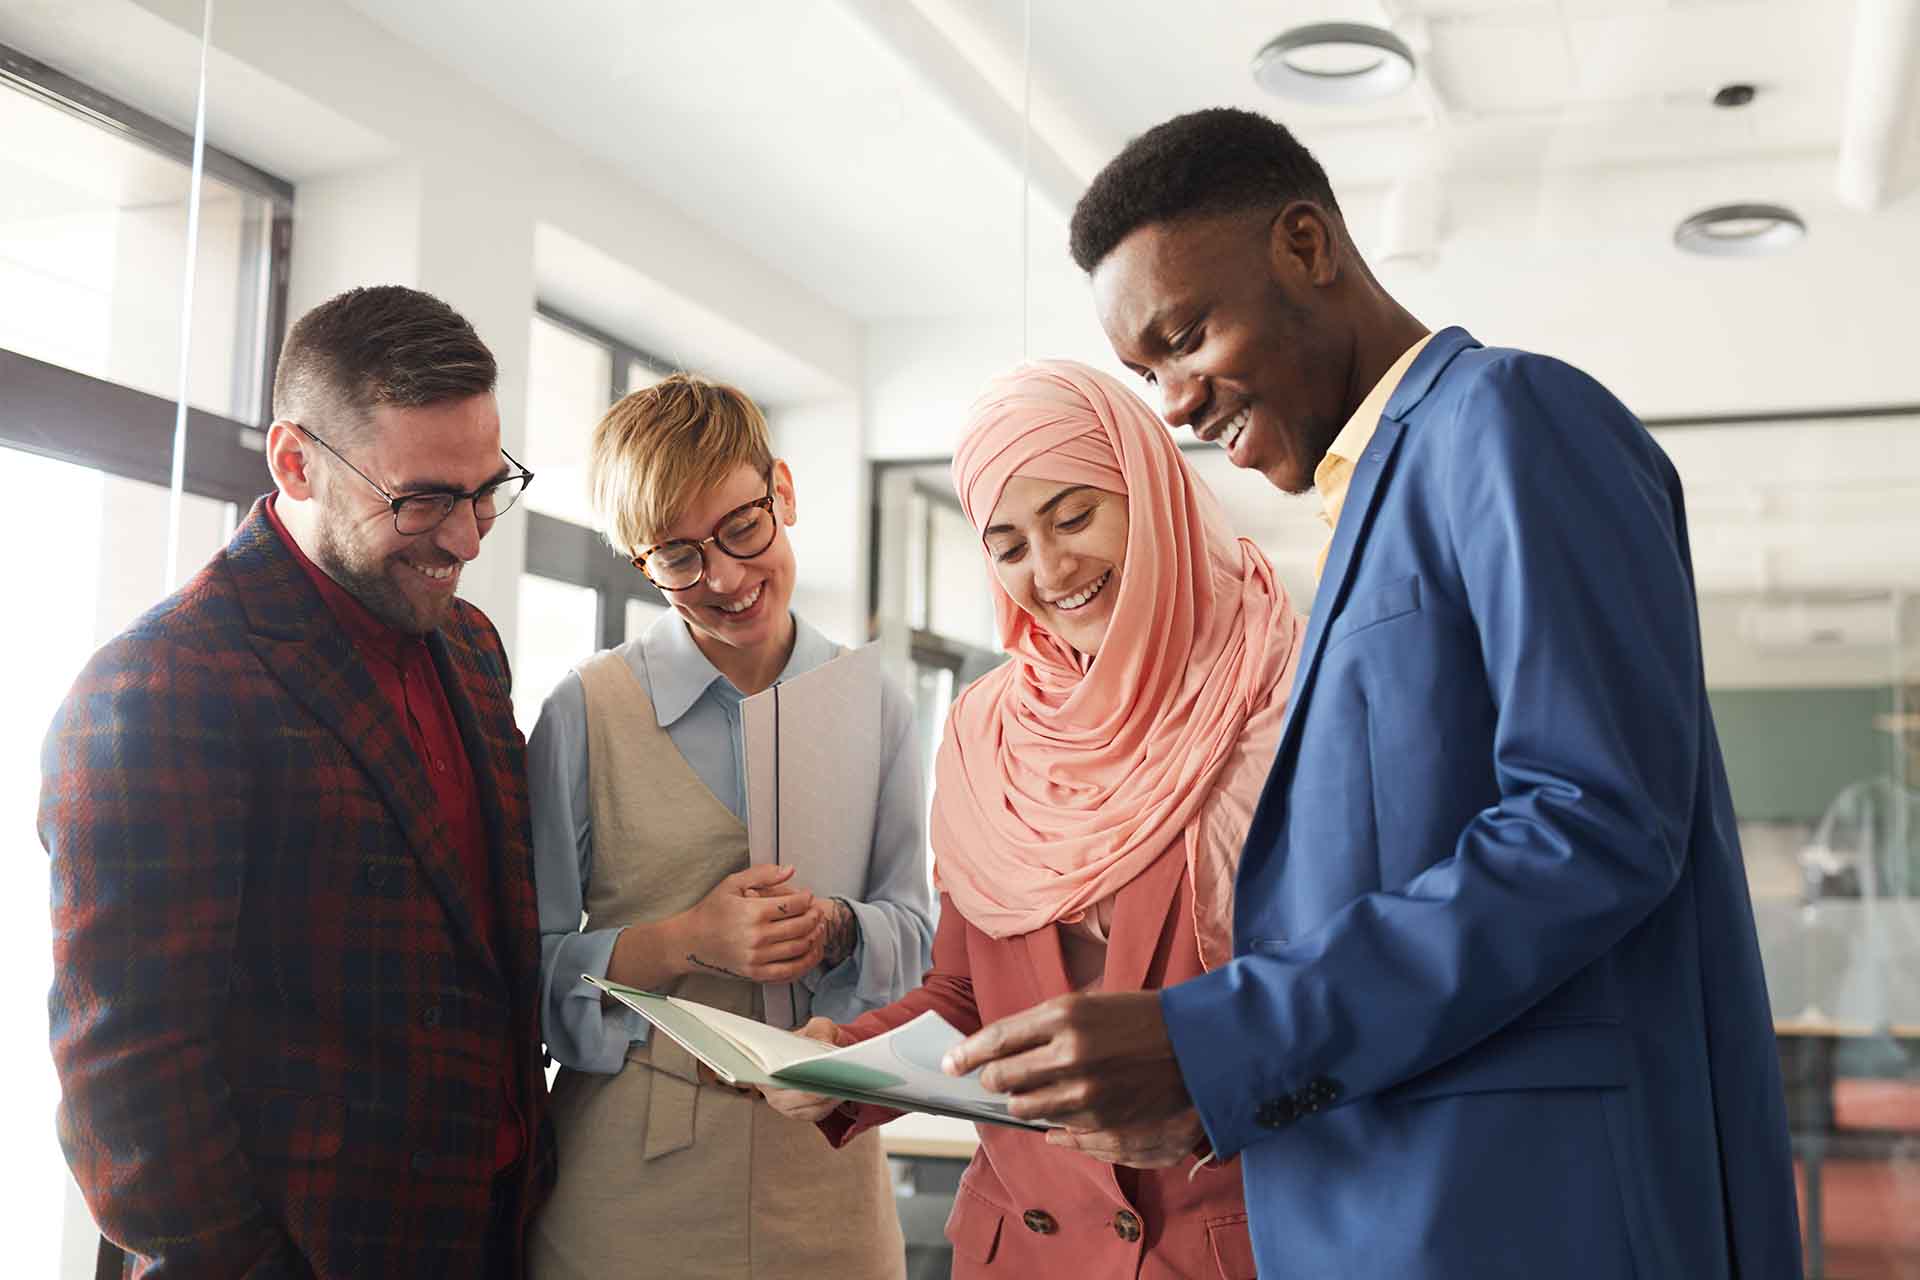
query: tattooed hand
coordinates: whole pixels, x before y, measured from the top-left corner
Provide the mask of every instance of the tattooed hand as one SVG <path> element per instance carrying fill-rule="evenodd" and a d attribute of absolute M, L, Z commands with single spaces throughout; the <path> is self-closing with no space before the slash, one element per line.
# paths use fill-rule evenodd
<path fill-rule="evenodd" d="M 791 885 L 792 868 L 761 866 L 727 876 L 694 907 L 677 919 L 682 943 L 675 951 L 684 972 L 710 972 L 761 983 L 790 982 L 819 964 L 825 940 L 825 904 Z"/>
<path fill-rule="evenodd" d="M 858 918 L 846 900 L 832 897 L 822 904 L 826 912 L 826 928 L 822 962 L 826 968 L 836 967 L 850 957 L 861 936 Z"/>

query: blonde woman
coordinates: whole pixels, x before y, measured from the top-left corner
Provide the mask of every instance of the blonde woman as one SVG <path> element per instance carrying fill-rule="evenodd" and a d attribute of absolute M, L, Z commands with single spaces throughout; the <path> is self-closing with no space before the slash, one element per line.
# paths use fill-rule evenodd
<path fill-rule="evenodd" d="M 904 1272 L 904 1248 L 876 1135 L 851 1154 L 833 1152 L 811 1125 L 787 1119 L 713 1080 L 690 1056 L 581 980 L 583 972 L 760 1017 L 762 984 L 796 982 L 818 1014 L 844 1021 L 889 1002 L 917 983 L 928 961 L 931 926 L 924 860 L 922 792 L 906 697 L 889 684 L 882 699 L 884 776 L 862 900 L 818 899 L 785 868 L 748 868 L 740 700 L 833 658 L 838 648 L 790 610 L 797 564 L 786 530 L 798 518 L 793 476 L 773 455 L 764 416 L 741 391 L 678 374 L 617 402 L 594 431 L 590 482 L 611 543 L 664 593 L 673 609 L 637 638 L 583 662 L 550 695 L 528 745 L 542 943 L 543 1017 L 549 1051 L 562 1064 L 551 1107 L 559 1145 L 558 1185 L 530 1238 L 531 1272 L 541 1280 L 638 1274 L 705 1280 L 897 1277 Z"/>

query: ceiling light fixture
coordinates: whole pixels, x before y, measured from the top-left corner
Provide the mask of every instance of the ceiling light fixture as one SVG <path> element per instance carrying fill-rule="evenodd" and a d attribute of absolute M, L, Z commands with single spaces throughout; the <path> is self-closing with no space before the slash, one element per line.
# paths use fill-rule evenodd
<path fill-rule="evenodd" d="M 1743 203 L 1719 206 L 1703 210 L 1685 219 L 1675 231 L 1674 242 L 1683 250 L 1709 256 L 1757 256 L 1782 250 L 1803 238 L 1806 229 L 1802 218 L 1783 206 L 1761 203 Z"/>
<path fill-rule="evenodd" d="M 1262 47 L 1252 61 L 1254 81 L 1269 92 L 1298 101 L 1326 105 L 1350 104 L 1389 96 L 1406 88 L 1414 78 L 1416 62 L 1411 48 L 1390 30 L 1366 24 L 1333 22 L 1304 25 L 1285 32 Z"/>

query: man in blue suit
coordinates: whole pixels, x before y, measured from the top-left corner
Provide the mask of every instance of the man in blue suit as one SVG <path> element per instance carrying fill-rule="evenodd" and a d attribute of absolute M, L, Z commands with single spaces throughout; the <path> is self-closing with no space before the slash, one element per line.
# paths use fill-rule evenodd
<path fill-rule="evenodd" d="M 1546 357 L 1482 346 L 1459 327 L 1432 334 L 1380 288 L 1355 250 L 1323 170 L 1283 127 L 1252 113 L 1218 110 L 1182 116 L 1138 138 L 1096 178 L 1075 212 L 1072 241 L 1116 354 L 1163 393 L 1167 414 L 1288 492 L 1321 491 L 1333 530 L 1274 767 L 1238 869 L 1234 960 L 1200 978 L 1158 993 L 1071 996 L 989 1027 L 958 1048 L 948 1064 L 1016 1094 L 1015 1112 L 1071 1125 L 1052 1139 L 1122 1163 L 1169 1164 L 1199 1149 L 1241 1160 L 1261 1276 L 1791 1278 L 1800 1274 L 1797 1216 L 1779 1068 L 1733 812 L 1707 701 L 1681 487 L 1671 464 L 1634 416 L 1586 374 Z"/>

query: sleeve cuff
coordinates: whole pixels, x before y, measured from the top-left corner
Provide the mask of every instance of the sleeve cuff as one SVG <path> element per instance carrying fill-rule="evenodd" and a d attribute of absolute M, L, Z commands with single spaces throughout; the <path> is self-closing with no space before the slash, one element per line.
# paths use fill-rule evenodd
<path fill-rule="evenodd" d="M 605 978 L 615 943 L 623 929 L 614 928 L 573 935 L 564 940 L 556 953 L 547 1023 L 548 1047 L 554 1058 L 574 1070 L 606 1074 L 617 1073 L 624 1064 L 629 1044 L 647 1039 L 647 1024 L 639 1015 L 619 1004 L 608 1005 L 602 993 L 582 978 L 583 973 Z"/>
<path fill-rule="evenodd" d="M 1255 1039 L 1270 1044 L 1271 1036 L 1256 1033 L 1243 1015 L 1240 967 L 1246 961 L 1238 960 L 1159 993 L 1163 1019 L 1185 1084 L 1218 1160 L 1227 1160 L 1271 1133 L 1256 1120 L 1265 1099 L 1289 1091 L 1268 1085 L 1268 1066 L 1252 1062 L 1248 1054 L 1236 1051 Z"/>
<path fill-rule="evenodd" d="M 896 947 L 892 932 L 894 925 L 891 915 L 877 905 L 848 899 L 847 903 L 856 920 L 858 937 L 848 958 L 831 970 L 815 971 L 803 980 L 812 994 L 813 1013 L 843 1023 L 893 1000 Z"/>

